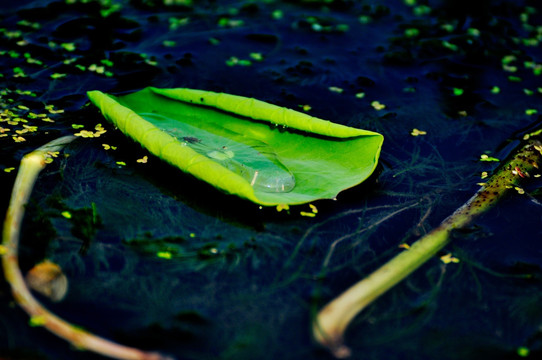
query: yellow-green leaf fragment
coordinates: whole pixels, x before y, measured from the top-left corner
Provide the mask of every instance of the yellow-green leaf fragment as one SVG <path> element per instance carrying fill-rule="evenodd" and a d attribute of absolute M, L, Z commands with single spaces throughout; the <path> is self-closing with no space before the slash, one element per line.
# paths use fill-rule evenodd
<path fill-rule="evenodd" d="M 171 252 L 165 251 L 161 251 L 156 253 L 157 257 L 164 259 L 172 259 L 173 256 Z"/>
<path fill-rule="evenodd" d="M 60 46 L 64 49 L 70 52 L 74 51 L 76 48 L 74 43 L 61 43 Z"/>
<path fill-rule="evenodd" d="M 420 130 L 416 128 L 414 128 L 411 132 L 410 134 L 413 136 L 419 136 L 423 135 L 422 136 L 427 134 L 427 132 L 422 130 Z"/>
<path fill-rule="evenodd" d="M 448 253 L 448 254 L 441 256 L 440 259 L 444 264 L 457 263 L 461 262 L 460 261 L 460 260 L 454 257 L 453 257 L 451 253 Z"/>
<path fill-rule="evenodd" d="M 497 86 L 493 86 L 490 91 L 491 91 L 492 94 L 496 94 L 500 93 L 500 88 Z"/>
<path fill-rule="evenodd" d="M 522 357 L 526 357 L 529 356 L 530 352 L 529 348 L 528 348 L 524 346 L 520 346 L 519 348 L 518 346 L 516 353 L 517 351 L 518 356 Z"/>
<path fill-rule="evenodd" d="M 334 199 L 339 192 L 362 182 L 373 172 L 376 166 L 384 137 L 377 133 L 336 124 L 296 111 L 249 98 L 221 93 L 190 89 L 166 89 L 148 88 L 138 92 L 118 97 L 94 91 L 88 93 L 90 99 L 114 125 L 155 155 L 184 171 L 227 193 L 236 195 L 262 205 L 270 206 L 307 203 L 319 199 L 327 198 Z"/>
<path fill-rule="evenodd" d="M 459 88 L 453 88 L 453 93 L 455 96 L 459 96 L 463 95 L 464 91 L 463 89 Z"/>
<path fill-rule="evenodd" d="M 365 93 L 364 92 L 360 92 L 355 94 L 356 98 L 360 99 L 365 97 Z"/>
<path fill-rule="evenodd" d="M 487 154 L 482 154 L 480 157 L 480 161 L 489 162 L 496 162 L 501 161 L 497 158 L 488 156 Z"/>
<path fill-rule="evenodd" d="M 420 32 L 419 31 L 417 28 L 408 28 L 404 30 L 404 35 L 407 37 L 414 37 L 418 36 Z"/>
<path fill-rule="evenodd" d="M 331 92 L 339 93 L 339 94 L 343 92 L 345 90 L 339 87 L 333 86 L 332 86 L 328 88 Z"/>
<path fill-rule="evenodd" d="M 371 105 L 375 110 L 379 111 L 382 110 L 386 108 L 386 106 L 378 101 L 373 101 L 372 103 L 371 101 Z"/>

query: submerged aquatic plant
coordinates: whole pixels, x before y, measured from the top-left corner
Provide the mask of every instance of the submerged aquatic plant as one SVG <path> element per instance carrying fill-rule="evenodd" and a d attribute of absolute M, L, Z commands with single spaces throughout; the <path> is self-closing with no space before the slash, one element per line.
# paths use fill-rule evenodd
<path fill-rule="evenodd" d="M 343 336 L 348 326 L 355 316 L 367 306 L 410 274 L 432 257 L 449 242 L 454 231 L 465 228 L 469 224 L 478 216 L 489 209 L 503 196 L 511 190 L 524 193 L 520 185 L 524 181 L 532 177 L 540 177 L 539 164 L 542 160 L 542 143 L 537 136 L 527 137 L 527 142 L 505 163 L 495 172 L 475 195 L 448 217 L 437 227 L 368 276 L 351 287 L 329 303 L 319 312 L 313 322 L 313 335 L 318 342 L 329 349 L 337 358 L 344 358 L 350 356 L 350 350 L 343 342 Z"/>

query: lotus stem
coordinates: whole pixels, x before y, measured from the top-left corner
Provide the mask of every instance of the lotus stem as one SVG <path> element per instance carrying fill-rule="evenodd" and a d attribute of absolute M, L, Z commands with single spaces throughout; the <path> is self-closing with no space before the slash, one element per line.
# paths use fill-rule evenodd
<path fill-rule="evenodd" d="M 5 278 L 10 285 L 14 299 L 30 317 L 31 324 L 43 326 L 49 331 L 71 343 L 75 347 L 82 350 L 90 350 L 108 357 L 119 359 L 142 360 L 172 360 L 172 358 L 156 353 L 145 352 L 137 349 L 121 345 L 95 335 L 69 323 L 50 312 L 40 303 L 35 299 L 26 284 L 18 263 L 18 248 L 21 225 L 25 208 L 38 175 L 50 160 L 69 143 L 74 140 L 75 136 L 65 136 L 52 141 L 23 157 L 14 185 L 3 229 L 3 240 L 0 250 Z"/>
<path fill-rule="evenodd" d="M 412 244 L 409 249 L 404 251 L 397 255 L 367 277 L 355 284 L 329 303 L 318 313 L 313 322 L 313 335 L 316 341 L 330 350 L 335 357 L 344 358 L 350 356 L 350 350 L 343 342 L 344 333 L 352 319 L 368 305 L 406 277 L 432 257 L 450 241 L 450 236 L 454 230 L 464 228 L 469 224 L 479 215 L 491 208 L 500 198 L 511 190 L 523 193 L 520 184 L 528 179 L 538 171 L 538 164 L 541 160 L 542 144 L 538 139 L 531 137 L 524 145 L 503 164 L 496 171 L 475 195 L 448 217 L 436 228 Z"/>

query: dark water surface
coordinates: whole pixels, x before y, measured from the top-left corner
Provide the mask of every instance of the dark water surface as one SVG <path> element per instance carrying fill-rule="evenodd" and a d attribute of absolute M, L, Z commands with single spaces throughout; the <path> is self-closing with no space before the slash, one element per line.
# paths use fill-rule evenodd
<path fill-rule="evenodd" d="M 60 264 L 70 281 L 69 293 L 61 303 L 43 303 L 62 318 L 118 342 L 174 355 L 180 359 L 330 359 L 330 355 L 315 345 L 310 336 L 311 313 L 400 251 L 398 245 L 415 241 L 466 201 L 478 189 L 482 171 L 492 171 L 498 164 L 478 161 L 483 153 L 503 160 L 542 110 L 542 17 L 534 1 L 196 1 L 169 6 L 158 0 L 81 1 L 17 1 L 0 5 L 0 105 L 2 109 L 0 148 L 1 211 L 5 213 L 19 161 L 25 153 L 59 136 L 93 130 L 100 122 L 107 131 L 98 138 L 79 138 L 66 152 L 71 156 L 57 160 L 40 175 L 27 210 L 22 232 L 21 267 L 26 271 L 44 256 Z M 196 88 L 253 97 L 343 124 L 383 133 L 385 140 L 378 176 L 330 201 L 314 202 L 319 211 L 314 218 L 299 215 L 312 210 L 308 205 L 292 207 L 289 212 L 266 209 L 223 194 L 159 161 L 110 126 L 97 110 L 87 104 L 86 91 L 97 90 L 118 94 L 135 91 L 147 86 Z M 535 186 L 522 195 L 509 196 L 454 239 L 442 254 L 451 253 L 461 261 L 445 265 L 436 257 L 362 313 L 349 328 L 345 341 L 353 348 L 353 359 L 515 359 L 518 347 L 527 347 L 533 359 L 542 352 L 541 202 Z M 77 351 L 42 328 L 29 327 L 27 315 L 14 304 L 7 283 L 0 283 L 0 358 L 5 359 L 100 359 L 97 355 Z M 156 256 L 161 250 L 177 254 L 171 260 Z M 72 220 L 61 216 L 62 211 L 71 211 Z M 427 132 L 413 137 L 414 129 Z M 147 164 L 136 161 L 148 155 Z"/>

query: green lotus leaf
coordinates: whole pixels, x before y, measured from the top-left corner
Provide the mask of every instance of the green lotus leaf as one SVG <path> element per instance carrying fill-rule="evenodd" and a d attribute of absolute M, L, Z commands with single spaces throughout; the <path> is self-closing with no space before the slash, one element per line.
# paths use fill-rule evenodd
<path fill-rule="evenodd" d="M 160 89 L 150 87 L 134 93 L 117 97 L 97 91 L 87 92 L 91 102 L 97 106 L 108 120 L 156 156 L 221 190 L 266 206 L 282 204 L 302 204 L 318 199 L 335 198 L 340 191 L 355 186 L 369 177 L 376 167 L 384 136 L 374 132 L 349 127 L 313 117 L 306 114 L 250 98 L 221 93 L 181 88 L 177 89 Z"/>

